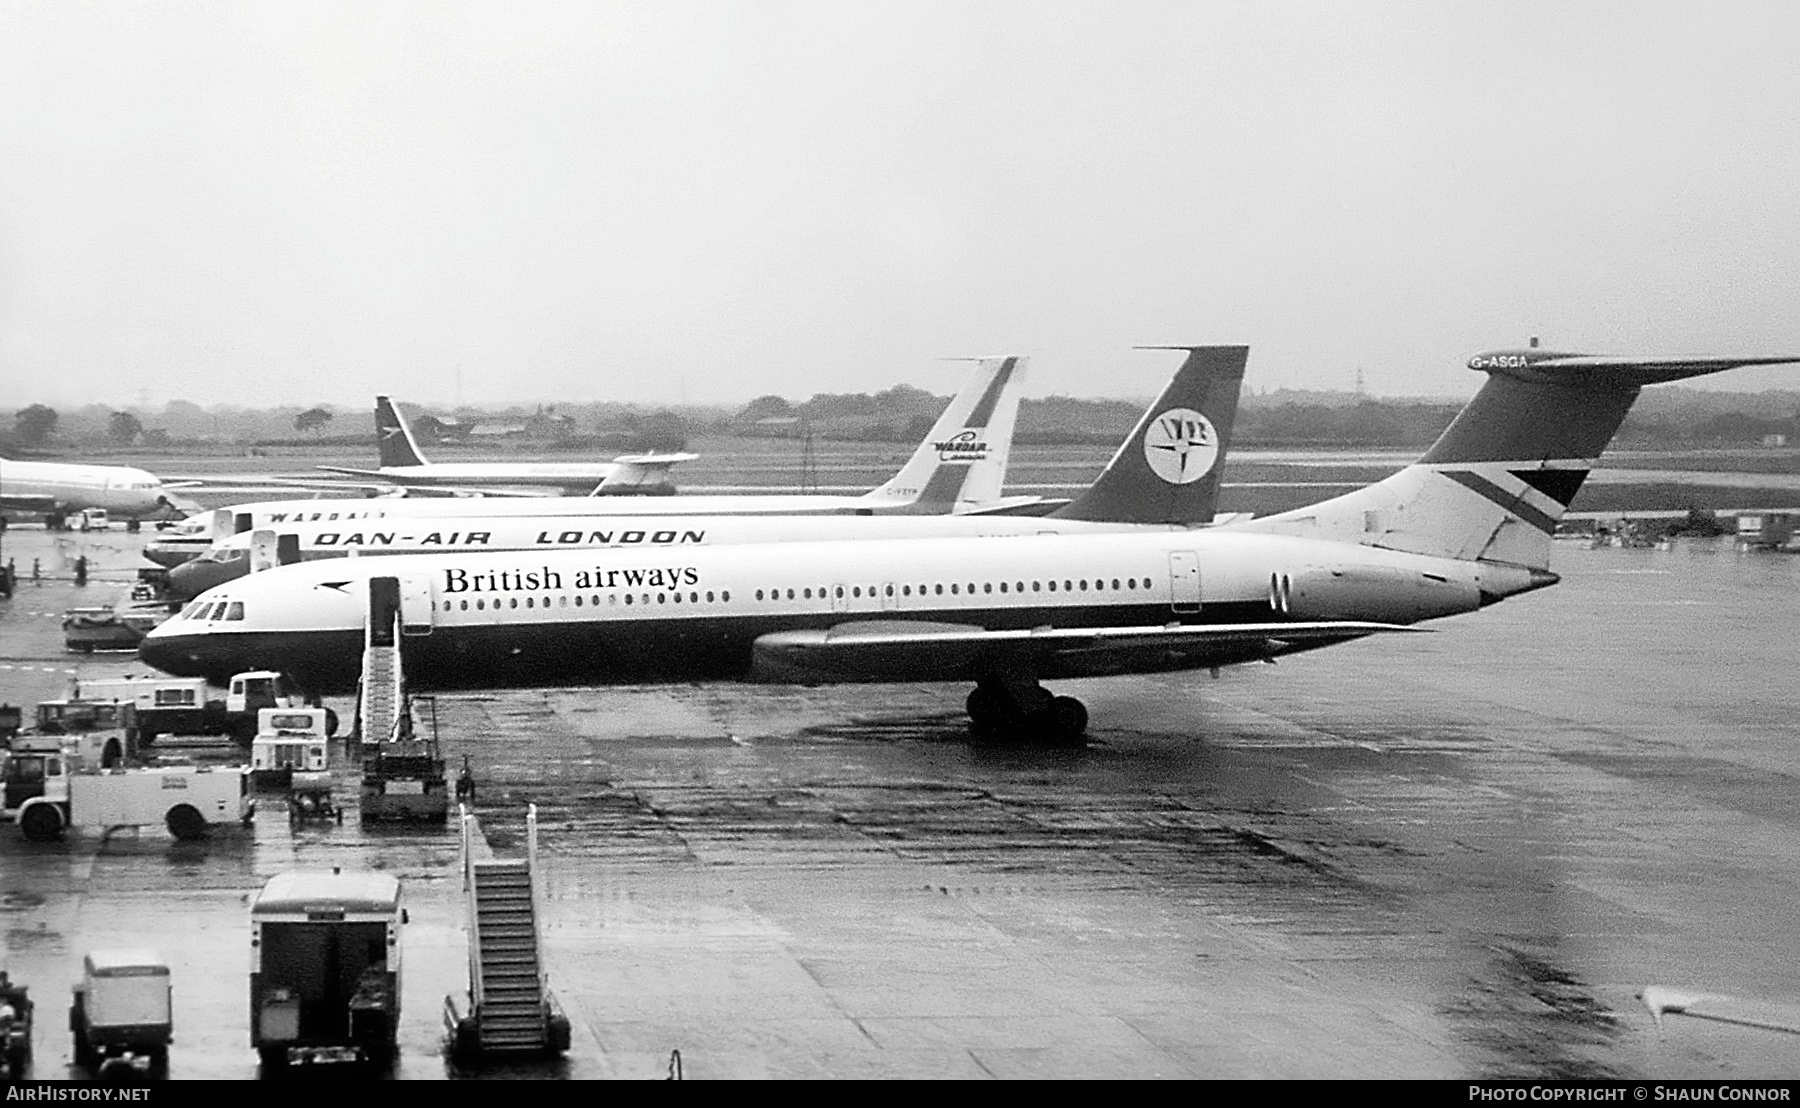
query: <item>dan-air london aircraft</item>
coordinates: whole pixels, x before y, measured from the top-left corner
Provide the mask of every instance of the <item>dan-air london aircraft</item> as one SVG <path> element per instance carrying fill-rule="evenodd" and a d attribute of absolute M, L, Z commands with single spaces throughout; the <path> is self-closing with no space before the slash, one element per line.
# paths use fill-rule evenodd
<path fill-rule="evenodd" d="M 375 421 L 379 469 L 365 469 L 320 465 L 319 470 L 382 481 L 403 487 L 514 491 L 527 494 L 584 495 L 668 495 L 675 491 L 668 471 L 675 465 L 698 457 L 687 453 L 623 455 L 609 462 L 553 463 L 430 463 L 424 456 L 409 425 L 387 395 L 375 397 Z"/>
<path fill-rule="evenodd" d="M 418 555 L 305 562 L 245 577 L 209 592 L 145 637 L 139 657 L 159 670 L 219 682 L 248 669 L 283 669 L 318 694 L 354 689 L 364 637 L 401 633 L 406 678 L 416 688 L 479 688 L 706 680 L 820 683 L 950 681 L 975 683 L 966 703 L 974 729 L 1078 738 L 1088 723 L 1082 702 L 1044 690 L 1042 679 L 1185 670 L 1263 661 L 1474 610 L 1559 581 L 1548 565 L 1554 527 L 1643 386 L 1749 365 L 1800 361 L 1796 357 L 1638 359 L 1559 353 L 1534 348 L 1482 354 L 1468 363 L 1490 378 L 1420 461 L 1373 485 L 1313 506 L 1249 522 L 1173 533 L 922 539 L 643 550 Z M 1155 422 L 1134 447 L 1162 480 L 1178 485 L 1205 448 Z"/>
<path fill-rule="evenodd" d="M 171 568 L 197 556 L 231 534 L 300 523 L 367 523 L 377 520 L 426 517 L 560 516 L 565 517 L 674 515 L 817 514 L 867 515 L 894 514 L 996 513 L 1047 511 L 1054 506 L 1037 497 L 1001 496 L 1019 400 L 1014 384 L 1024 375 L 1024 360 L 1016 357 L 979 358 L 975 371 L 895 478 L 863 495 L 706 495 L 659 498 L 580 497 L 548 498 L 396 498 L 283 500 L 243 504 L 196 515 L 146 545 L 145 557 Z"/>
<path fill-rule="evenodd" d="M 63 517 L 92 509 L 103 509 L 110 515 L 134 521 L 175 507 L 162 480 L 142 469 L 123 466 L 0 460 L 0 507 L 21 511 L 43 513 L 51 526 L 58 526 Z"/>
<path fill-rule="evenodd" d="M 1245 370 L 1247 347 L 1182 347 L 1189 355 L 1092 486 L 1082 496 L 1042 517 L 992 515 L 790 516 L 612 516 L 587 521 L 545 516 L 417 518 L 366 525 L 327 521 L 285 524 L 234 535 L 170 572 L 171 596 L 184 602 L 215 586 L 277 565 L 350 555 L 589 549 L 615 547 L 664 548 L 747 543 L 1094 533 L 1150 528 L 1170 530 L 1214 521 L 1220 479 Z M 1156 474 L 1142 450 L 1133 449 L 1142 434 L 1159 435 L 1158 454 L 1181 454 L 1181 481 L 1171 484 Z"/>

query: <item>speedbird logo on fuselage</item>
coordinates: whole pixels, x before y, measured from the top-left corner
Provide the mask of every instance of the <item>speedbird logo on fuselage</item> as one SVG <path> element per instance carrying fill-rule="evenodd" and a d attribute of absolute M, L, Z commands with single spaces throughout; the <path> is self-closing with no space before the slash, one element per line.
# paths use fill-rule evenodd
<path fill-rule="evenodd" d="M 980 438 L 982 429 L 965 429 L 949 439 L 932 444 L 942 462 L 950 463 L 977 462 L 985 460 L 990 446 Z"/>
<path fill-rule="evenodd" d="M 1218 437 L 1212 424 L 1204 415 L 1191 408 L 1168 409 L 1154 418 L 1144 433 L 1143 447 L 1146 459 L 1153 472 L 1166 482 L 1179 485 L 1194 482 L 1207 475 L 1215 465 L 1219 450 Z"/>
<path fill-rule="evenodd" d="M 581 590 L 632 587 L 670 589 L 700 584 L 700 573 L 695 567 L 672 567 L 579 570 L 567 575 L 554 569 L 474 571 L 457 568 L 444 568 L 444 594 L 508 592 L 534 592 L 570 588 Z"/>

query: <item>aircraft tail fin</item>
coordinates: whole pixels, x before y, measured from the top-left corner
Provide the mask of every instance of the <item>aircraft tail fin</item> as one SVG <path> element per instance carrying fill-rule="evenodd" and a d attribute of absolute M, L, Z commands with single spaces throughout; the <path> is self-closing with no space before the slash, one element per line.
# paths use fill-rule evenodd
<path fill-rule="evenodd" d="M 1547 569 L 1554 529 L 1645 385 L 1694 377 L 1743 366 L 1798 362 L 1798 357 L 1656 358 L 1600 357 L 1529 348 L 1480 354 L 1467 364 L 1491 376 L 1419 461 L 1373 486 L 1312 506 L 1236 525 L 1234 529 L 1295 534 L 1465 560 L 1495 562 L 1537 570 Z"/>
<path fill-rule="evenodd" d="M 420 451 L 409 424 L 387 395 L 378 395 L 376 399 L 375 414 L 379 463 L 380 467 L 402 467 L 421 466 L 429 464 Z"/>
<path fill-rule="evenodd" d="M 1020 398 L 1015 386 L 1025 373 L 1026 359 L 1019 356 L 977 358 L 977 369 L 963 389 L 956 394 L 907 463 L 892 479 L 860 499 L 870 508 L 899 507 L 913 513 L 947 513 L 980 509 L 1000 500 Z"/>
<path fill-rule="evenodd" d="M 1130 523 L 1211 523 L 1217 511 L 1220 478 L 1232 431 L 1247 362 L 1248 346 L 1141 347 L 1187 351 L 1187 357 L 1159 397 L 1150 406 L 1091 487 L 1066 506 L 1050 514 L 1055 518 Z"/>

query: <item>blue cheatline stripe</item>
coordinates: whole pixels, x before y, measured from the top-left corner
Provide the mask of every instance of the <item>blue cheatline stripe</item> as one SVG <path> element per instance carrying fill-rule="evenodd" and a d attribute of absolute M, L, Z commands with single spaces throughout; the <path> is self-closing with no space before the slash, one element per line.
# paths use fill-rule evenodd
<path fill-rule="evenodd" d="M 985 428 L 991 419 L 993 412 L 1006 388 L 1018 360 L 1016 357 L 1006 357 L 971 413 L 964 421 L 964 426 L 972 428 Z"/>
<path fill-rule="evenodd" d="M 1529 504 L 1520 497 L 1506 491 L 1485 478 L 1471 471 L 1437 470 L 1440 474 L 1488 500 L 1504 510 L 1515 515 L 1546 534 L 1553 534 L 1557 522 L 1553 517 Z"/>

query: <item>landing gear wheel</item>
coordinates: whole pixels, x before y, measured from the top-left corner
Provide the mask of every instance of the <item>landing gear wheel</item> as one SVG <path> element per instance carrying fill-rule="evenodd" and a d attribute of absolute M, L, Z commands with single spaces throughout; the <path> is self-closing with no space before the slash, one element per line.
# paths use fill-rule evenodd
<path fill-rule="evenodd" d="M 1006 698 L 993 690 L 977 686 L 969 695 L 966 701 L 966 708 L 970 718 L 972 731 L 979 735 L 987 735 L 1002 729 L 1009 715 Z"/>
<path fill-rule="evenodd" d="M 1053 738 L 1062 741 L 1077 744 L 1083 743 L 1088 722 L 1088 712 L 1083 703 L 1074 697 L 1058 696 L 1053 698 L 1046 714 L 1046 722 Z"/>
<path fill-rule="evenodd" d="M 39 842 L 51 841 L 60 837 L 63 829 L 63 819 L 60 811 L 49 805 L 38 805 L 24 812 L 20 819 L 21 831 L 28 840 Z"/>
<path fill-rule="evenodd" d="M 171 835 L 180 840 L 192 840 L 204 837 L 207 829 L 206 821 L 202 813 L 191 804 L 180 804 L 173 807 L 166 813 L 165 824 Z"/>

